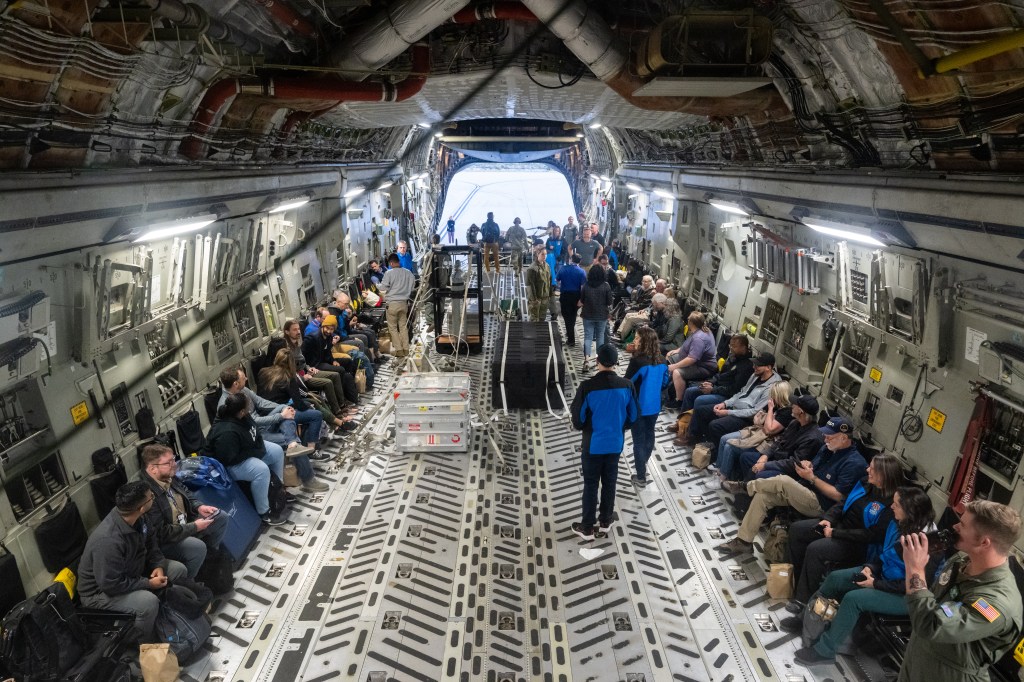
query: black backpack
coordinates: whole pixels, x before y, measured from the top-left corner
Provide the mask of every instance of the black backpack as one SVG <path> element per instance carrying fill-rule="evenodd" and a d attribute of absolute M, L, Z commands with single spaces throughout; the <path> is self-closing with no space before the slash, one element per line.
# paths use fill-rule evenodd
<path fill-rule="evenodd" d="M 200 599 L 190 590 L 177 584 L 168 587 L 155 622 L 156 635 L 159 641 L 169 643 L 170 649 L 175 655 L 179 663 L 183 665 L 193 658 L 210 636 L 212 629 L 211 623 L 200 605 Z"/>
<path fill-rule="evenodd" d="M 287 492 L 282 481 L 274 472 L 270 472 L 270 481 L 268 495 L 271 514 L 278 515 L 284 512 L 287 508 Z"/>
<path fill-rule="evenodd" d="M 94 473 L 89 482 L 96 508 L 100 519 L 104 518 L 115 506 L 115 497 L 117 489 L 127 481 L 126 471 L 123 463 L 108 446 L 92 452 L 92 461 Z"/>
<path fill-rule="evenodd" d="M 183 456 L 188 457 L 202 452 L 206 444 L 199 413 L 193 408 L 176 420 L 176 429 Z"/>
<path fill-rule="evenodd" d="M 35 528 L 34 533 L 38 549 L 44 566 L 52 573 L 56 573 L 68 566 L 77 571 L 77 563 L 83 553 L 88 536 L 76 503 L 69 498 L 62 509 L 51 513 Z"/>
<path fill-rule="evenodd" d="M 3 635 L 0 641 L 0 660 L 14 677 L 23 682 L 55 682 L 78 661 L 89 648 L 88 635 L 63 584 L 54 583 L 35 596 L 20 603 L 5 616 L 2 622 Z"/>
<path fill-rule="evenodd" d="M 215 548 L 210 548 L 196 578 L 200 582 L 204 584 L 216 595 L 221 595 L 232 591 L 234 587 L 233 566 L 233 557 L 222 545 Z"/>

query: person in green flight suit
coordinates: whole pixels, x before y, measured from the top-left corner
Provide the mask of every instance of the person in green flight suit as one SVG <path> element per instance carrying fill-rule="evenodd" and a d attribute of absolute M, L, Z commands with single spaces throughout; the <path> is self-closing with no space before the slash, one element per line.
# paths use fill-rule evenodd
<path fill-rule="evenodd" d="M 959 535 L 956 545 L 957 553 L 947 561 L 931 588 L 927 587 L 925 569 L 929 556 L 927 535 L 920 533 L 904 535 L 901 540 L 906 571 L 906 598 L 912 629 L 898 680 L 902 682 L 989 682 L 988 668 L 1021 638 L 1022 600 L 1008 562 L 1008 556 L 1021 531 L 1021 517 L 1017 511 L 1005 505 L 989 501 L 973 501 L 968 503 L 959 523 L 954 526 Z"/>

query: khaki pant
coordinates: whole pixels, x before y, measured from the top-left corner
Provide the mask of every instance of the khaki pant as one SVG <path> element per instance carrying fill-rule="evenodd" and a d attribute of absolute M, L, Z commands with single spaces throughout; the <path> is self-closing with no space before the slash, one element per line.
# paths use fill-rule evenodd
<path fill-rule="evenodd" d="M 542 299 L 529 299 L 528 302 L 529 317 L 530 321 L 539 322 L 544 321 L 548 307 L 548 298 Z"/>
<path fill-rule="evenodd" d="M 486 272 L 490 272 L 491 257 L 493 257 L 494 265 L 496 272 L 500 273 L 499 249 L 499 245 L 497 242 L 491 243 L 484 242 L 483 247 L 484 267 Z"/>
<path fill-rule="evenodd" d="M 624 339 L 636 328 L 648 322 L 648 314 L 645 312 L 638 312 L 636 313 L 628 313 L 624 318 L 619 328 L 618 333 L 620 338 Z"/>
<path fill-rule="evenodd" d="M 749 508 L 742 521 L 737 536 L 742 540 L 749 543 L 753 541 L 769 510 L 776 507 L 790 506 L 805 517 L 815 517 L 823 514 L 816 495 L 809 489 L 788 475 L 783 474 L 774 477 L 749 481 L 747 485 L 747 492 L 752 498 Z"/>
<path fill-rule="evenodd" d="M 408 301 L 396 301 L 387 304 L 386 313 L 386 319 L 392 344 L 392 349 L 395 354 L 402 356 L 407 354 L 409 347 L 408 318 Z"/>

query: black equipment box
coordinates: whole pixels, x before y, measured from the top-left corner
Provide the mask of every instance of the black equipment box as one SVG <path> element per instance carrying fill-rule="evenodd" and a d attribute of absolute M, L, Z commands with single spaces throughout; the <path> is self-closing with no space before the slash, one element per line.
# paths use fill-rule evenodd
<path fill-rule="evenodd" d="M 565 363 L 560 336 L 557 325 L 539 322 L 510 321 L 500 326 L 491 367 L 492 407 L 550 409 L 560 414 L 566 406 L 559 388 L 564 388 L 565 376 Z"/>

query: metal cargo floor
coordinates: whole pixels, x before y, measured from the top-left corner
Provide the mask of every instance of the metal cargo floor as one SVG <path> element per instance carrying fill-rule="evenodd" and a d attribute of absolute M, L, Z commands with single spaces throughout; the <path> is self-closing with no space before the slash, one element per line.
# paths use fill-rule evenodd
<path fill-rule="evenodd" d="M 362 409 L 364 429 L 336 446 L 338 463 L 318 474 L 333 487 L 324 495 L 301 494 L 288 523 L 265 531 L 236 576 L 236 592 L 216 604 L 209 654 L 187 667 L 185 679 L 290 682 L 297 680 L 416 681 L 460 680 L 515 681 L 861 680 L 883 678 L 876 662 L 840 657 L 840 663 L 806 669 L 791 662 L 800 638 L 776 629 L 786 610 L 766 597 L 764 569 L 759 558 L 721 559 L 713 547 L 734 534 L 739 523 L 712 473 L 691 469 L 689 452 L 672 447 L 668 415 L 660 417 L 655 453 L 650 464 L 652 483 L 640 492 L 630 484 L 630 441 L 620 462 L 616 523 L 607 539 L 582 543 L 568 528 L 579 517 L 582 482 L 578 460 L 579 435 L 566 420 L 540 410 L 513 412 L 493 420 L 504 463 L 489 448 L 486 428 L 476 428 L 468 455 L 394 453 L 388 402 L 398 369 L 394 360 L 379 372 L 373 400 Z M 478 405 L 490 405 L 488 366 L 497 325 L 489 321 L 484 354 L 460 359 L 458 368 L 471 372 Z M 568 356 L 568 399 L 581 379 L 578 348 Z"/>

